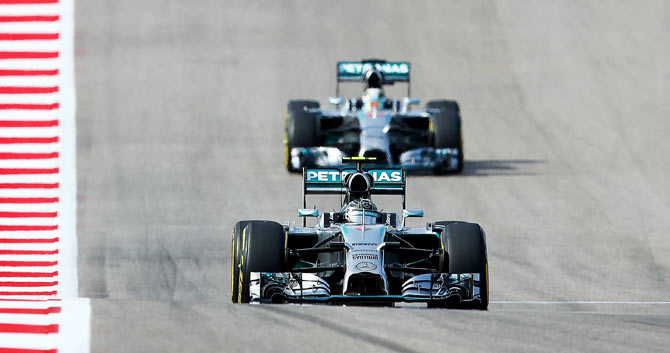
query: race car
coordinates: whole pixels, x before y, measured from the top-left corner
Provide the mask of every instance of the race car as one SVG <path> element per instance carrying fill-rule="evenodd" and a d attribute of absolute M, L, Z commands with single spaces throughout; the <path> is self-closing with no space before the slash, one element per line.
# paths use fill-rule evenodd
<path fill-rule="evenodd" d="M 316 217 L 316 225 L 307 228 L 305 218 L 301 227 L 292 222 L 280 223 L 271 221 L 249 220 L 237 222 L 232 231 L 231 297 L 233 303 L 330 303 L 392 306 L 399 302 L 425 303 L 431 307 L 487 309 L 489 300 L 487 251 L 485 231 L 478 224 L 458 221 L 442 221 L 426 223 L 424 227 L 407 227 L 406 220 L 411 217 L 423 217 L 423 210 L 405 208 L 406 184 L 406 170 L 390 168 L 363 168 L 363 164 L 371 161 L 375 157 L 344 157 L 344 163 L 355 161 L 355 168 L 329 169 L 303 169 L 303 207 L 297 211 L 300 217 Z M 327 194 L 340 195 L 342 202 L 338 211 L 320 213 L 318 209 L 306 209 L 306 195 Z M 372 195 L 401 195 L 403 210 L 401 219 L 398 214 L 379 210 L 372 200 Z"/>
<path fill-rule="evenodd" d="M 411 107 L 419 103 L 418 99 L 410 98 L 410 62 L 390 62 L 380 59 L 367 59 L 359 62 L 337 62 L 337 74 L 336 95 L 328 101 L 337 107 L 332 110 L 321 109 L 318 102 L 313 100 L 292 100 L 288 102 L 285 118 L 285 166 L 291 172 L 299 172 L 302 167 L 340 167 L 341 158 L 357 156 L 374 157 L 387 167 L 432 170 L 438 173 L 449 172 L 459 172 L 463 169 L 464 157 L 460 110 L 458 103 L 452 100 L 430 100 L 424 110 L 415 110 Z M 364 93 L 359 97 L 347 100 L 339 96 L 341 82 L 364 82 Z M 407 98 L 393 99 L 385 96 L 383 87 L 397 83 L 407 83 Z"/>

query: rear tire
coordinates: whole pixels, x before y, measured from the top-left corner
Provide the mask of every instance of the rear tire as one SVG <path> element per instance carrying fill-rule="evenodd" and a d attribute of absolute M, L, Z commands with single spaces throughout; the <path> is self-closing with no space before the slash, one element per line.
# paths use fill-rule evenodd
<path fill-rule="evenodd" d="M 449 274 L 478 273 L 480 277 L 480 295 L 481 303 L 475 305 L 475 309 L 486 310 L 488 306 L 488 268 L 486 242 L 486 237 L 484 232 L 480 225 L 474 223 L 456 222 L 444 222 L 446 230 L 442 235 L 442 239 L 443 245 L 448 255 L 448 266 L 447 270 Z"/>
<path fill-rule="evenodd" d="M 433 130 L 433 147 L 438 148 L 458 148 L 458 159 L 457 172 L 461 172 L 464 164 L 464 156 L 462 136 L 461 126 L 460 107 L 456 101 L 448 100 L 435 100 L 427 102 L 427 108 L 432 109 L 439 109 L 439 112 L 431 114 Z M 436 172 L 443 172 L 442 168 L 437 168 Z"/>
<path fill-rule="evenodd" d="M 233 286 L 232 297 L 233 303 L 249 303 L 250 299 L 250 276 L 251 272 L 267 272 L 274 273 L 283 272 L 285 261 L 284 249 L 285 239 L 285 234 L 283 226 L 278 223 L 270 221 L 247 221 L 248 223 L 242 230 L 242 235 L 239 241 L 239 256 L 234 257 L 235 264 L 232 270 L 238 272 L 236 277 L 238 282 L 237 286 Z"/>
<path fill-rule="evenodd" d="M 293 147 L 313 147 L 318 144 L 317 127 L 317 114 L 309 112 L 305 109 L 319 108 L 319 103 L 312 100 L 292 100 L 288 102 L 286 116 L 286 132 L 285 155 L 285 166 L 289 172 L 297 172 L 298 170 L 292 167 L 290 161 L 290 152 Z"/>

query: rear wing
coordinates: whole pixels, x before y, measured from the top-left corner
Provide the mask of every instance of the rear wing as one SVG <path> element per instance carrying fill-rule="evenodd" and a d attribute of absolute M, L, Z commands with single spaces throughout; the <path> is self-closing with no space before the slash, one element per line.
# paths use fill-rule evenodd
<path fill-rule="evenodd" d="M 334 168 L 318 169 L 303 169 L 303 208 L 306 208 L 306 195 L 346 195 L 346 189 L 343 184 L 344 177 L 348 174 L 357 171 L 353 168 L 336 169 Z M 405 207 L 406 185 L 406 174 L 404 169 L 382 168 L 374 168 L 370 169 L 364 169 L 374 178 L 374 184 L 371 190 L 371 194 L 384 195 L 398 195 L 402 196 L 402 202 L 403 210 Z"/>
<path fill-rule="evenodd" d="M 365 74 L 370 70 L 375 69 L 381 72 L 384 77 L 384 83 L 391 84 L 395 82 L 410 82 L 410 62 L 387 62 L 384 60 L 370 60 L 364 60 L 359 62 L 341 61 L 337 63 L 337 77 L 338 81 L 361 81 L 365 79 Z"/>
<path fill-rule="evenodd" d="M 337 63 L 337 77 L 336 96 L 339 96 L 339 82 L 360 82 L 365 80 L 365 74 L 370 70 L 375 69 L 379 71 L 383 74 L 384 80 L 383 84 L 391 85 L 396 82 L 404 82 L 408 83 L 408 91 L 407 96 L 410 96 L 410 63 L 402 61 L 395 62 L 391 62 L 381 59 L 366 59 L 359 61 L 341 61 Z"/>

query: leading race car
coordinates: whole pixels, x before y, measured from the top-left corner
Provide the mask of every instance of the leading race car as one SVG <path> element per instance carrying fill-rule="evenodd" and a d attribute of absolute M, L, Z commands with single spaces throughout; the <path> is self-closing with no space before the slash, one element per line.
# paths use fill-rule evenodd
<path fill-rule="evenodd" d="M 295 222 L 282 224 L 270 221 L 249 220 L 237 222 L 232 230 L 232 303 L 335 303 L 392 305 L 397 302 L 422 302 L 431 307 L 468 308 L 486 309 L 488 304 L 488 265 L 485 233 L 479 224 L 455 221 L 443 221 L 428 223 L 424 227 L 414 228 L 407 227 L 405 221 L 409 217 L 423 217 L 423 210 L 405 209 L 406 175 L 403 169 L 363 169 L 362 164 L 371 158 L 352 157 L 356 162 L 356 169 L 303 169 L 303 208 L 297 211 L 300 217 L 318 217 L 314 227 L 296 227 Z M 340 211 L 320 214 L 318 210 L 305 208 L 307 194 L 339 194 L 343 199 Z M 399 219 L 397 214 L 378 210 L 371 197 L 378 194 L 397 195 L 402 196 L 403 218 Z"/>
<path fill-rule="evenodd" d="M 390 62 L 380 59 L 368 59 L 357 62 L 337 62 L 336 97 L 330 97 L 330 103 L 337 106 L 334 110 L 321 109 L 318 102 L 313 100 L 289 100 L 285 117 L 285 164 L 288 171 L 297 172 L 303 167 L 340 167 L 341 158 L 347 156 L 359 156 L 376 157 L 378 162 L 388 167 L 399 167 L 407 169 L 431 169 L 437 172 L 459 172 L 463 169 L 464 157 L 459 103 L 452 100 L 430 100 L 424 110 L 415 110 L 411 107 L 419 103 L 418 99 L 410 98 L 410 62 Z M 365 82 L 365 88 L 361 97 L 350 99 L 339 98 L 339 86 L 341 82 Z M 399 82 L 407 83 L 407 97 L 401 100 L 385 97 L 383 87 Z"/>

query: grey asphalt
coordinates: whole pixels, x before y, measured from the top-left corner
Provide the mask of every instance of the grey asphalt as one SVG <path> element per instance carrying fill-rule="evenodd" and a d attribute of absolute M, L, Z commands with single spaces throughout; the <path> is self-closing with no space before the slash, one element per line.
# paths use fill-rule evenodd
<path fill-rule="evenodd" d="M 92 348 L 93 352 L 374 351 L 402 352 L 439 350 L 532 352 L 547 351 L 666 351 L 670 345 L 670 311 L 667 304 L 634 304 L 629 302 L 670 302 L 670 1 L 340 1 L 336 2 L 262 1 L 89 0 L 76 2 L 79 295 L 92 298 Z M 462 107 L 466 163 L 462 176 L 410 176 L 408 207 L 425 209 L 426 220 L 458 219 L 480 223 L 487 230 L 492 304 L 488 312 L 442 310 L 303 306 L 250 306 L 230 304 L 230 232 L 237 219 L 295 220 L 300 200 L 300 179 L 283 169 L 282 127 L 285 104 L 291 98 L 317 98 L 325 105 L 334 92 L 336 60 L 376 57 L 412 61 L 413 95 L 421 99 L 456 98 Z"/>

